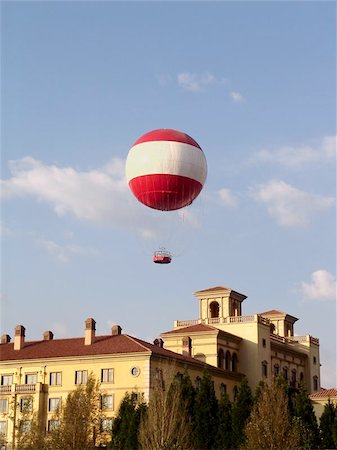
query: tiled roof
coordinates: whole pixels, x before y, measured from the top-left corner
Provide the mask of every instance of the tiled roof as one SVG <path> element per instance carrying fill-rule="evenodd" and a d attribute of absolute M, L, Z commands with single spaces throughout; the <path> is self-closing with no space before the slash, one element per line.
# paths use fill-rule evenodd
<path fill-rule="evenodd" d="M 185 362 L 190 362 L 205 367 L 205 363 L 198 360 L 187 355 L 182 355 L 134 337 L 125 334 L 117 335 L 96 336 L 93 344 L 89 345 L 84 345 L 84 338 L 74 338 L 58 339 L 35 341 L 27 341 L 22 349 L 18 350 L 14 350 L 14 343 L 0 344 L 0 361 L 9 361 L 35 359 L 61 358 L 109 354 L 118 354 L 146 352 L 159 357 L 165 357 Z"/>
<path fill-rule="evenodd" d="M 143 352 L 147 350 L 127 335 L 121 335 L 116 335 L 96 336 L 93 344 L 89 345 L 84 345 L 84 338 L 76 338 L 58 339 L 35 341 L 26 341 L 22 349 L 18 350 L 14 350 L 14 343 L 0 344 L 0 361 L 23 359 L 34 359 L 45 358 L 64 357 L 94 355 L 105 354 Z"/>
<path fill-rule="evenodd" d="M 286 315 L 286 313 L 278 310 L 272 309 L 274 310 L 270 310 L 260 313 L 262 315 Z"/>
<path fill-rule="evenodd" d="M 195 324 L 197 325 L 193 325 L 181 328 L 177 328 L 173 330 L 166 332 L 160 334 L 164 335 L 167 334 L 184 333 L 188 332 L 189 333 L 200 332 L 219 331 L 217 328 L 208 325 L 202 324 Z"/>
<path fill-rule="evenodd" d="M 195 292 L 197 293 L 201 293 L 211 291 L 217 291 L 230 290 L 232 289 L 222 286 L 217 286 L 215 287 L 206 289 Z"/>
<path fill-rule="evenodd" d="M 320 391 L 310 395 L 311 400 L 312 399 L 331 398 L 336 398 L 337 396 L 337 389 L 335 388 L 327 389 L 323 389 L 323 387 Z"/>

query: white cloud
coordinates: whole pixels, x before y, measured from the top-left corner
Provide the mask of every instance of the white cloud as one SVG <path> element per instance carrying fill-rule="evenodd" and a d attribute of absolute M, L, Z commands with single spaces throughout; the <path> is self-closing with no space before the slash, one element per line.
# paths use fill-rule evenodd
<path fill-rule="evenodd" d="M 237 103 L 242 103 L 246 101 L 245 97 L 240 93 L 236 91 L 230 91 L 230 93 L 229 94 L 232 100 Z"/>
<path fill-rule="evenodd" d="M 180 86 L 185 90 L 193 92 L 197 92 L 201 91 L 206 87 L 213 84 L 217 81 L 215 76 L 207 72 L 203 74 L 197 74 L 188 72 L 184 72 L 177 75 L 177 81 Z"/>
<path fill-rule="evenodd" d="M 125 178 L 125 160 L 114 158 L 106 165 L 97 169 L 86 171 L 77 170 L 71 167 L 58 167 L 54 165 L 46 165 L 30 157 L 27 157 L 19 160 L 11 161 L 9 165 L 12 176 L 6 180 L 2 180 L 2 198 L 9 200 L 17 197 L 30 196 L 40 202 L 49 204 L 59 217 L 69 214 L 83 221 L 88 221 L 122 230 L 130 230 L 146 239 L 158 238 L 167 233 L 168 222 L 164 213 L 152 210 L 139 203 L 133 196 L 130 191 Z M 59 248 L 51 242 L 46 241 L 43 245 L 51 253 L 58 256 L 60 260 L 68 258 L 70 254 L 75 253 L 76 249 L 66 248 Z"/>
<path fill-rule="evenodd" d="M 314 215 L 333 206 L 335 202 L 335 198 L 315 195 L 302 191 L 280 180 L 272 180 L 267 183 L 259 186 L 251 191 L 251 194 L 254 199 L 266 205 L 269 214 L 277 221 L 279 225 L 287 227 L 300 227 L 308 224 Z"/>
<path fill-rule="evenodd" d="M 87 255 L 91 256 L 97 253 L 95 250 L 76 245 L 61 245 L 51 240 L 41 238 L 37 241 L 40 246 L 46 250 L 49 254 L 53 256 L 58 260 L 65 263 L 69 261 L 72 256 L 81 255 Z"/>
<path fill-rule="evenodd" d="M 227 207 L 232 208 L 236 207 L 237 205 L 237 198 L 233 195 L 229 189 L 223 188 L 218 191 L 218 194 L 220 198 L 222 204 Z"/>
<path fill-rule="evenodd" d="M 311 274 L 311 278 L 310 282 L 301 282 L 299 290 L 306 299 L 317 300 L 336 300 L 336 290 L 337 286 L 336 281 L 336 277 L 328 271 L 324 270 L 317 270 Z"/>
<path fill-rule="evenodd" d="M 333 160 L 336 156 L 336 136 L 327 136 L 322 138 L 321 142 L 315 146 L 306 145 L 300 146 L 284 146 L 275 150 L 265 149 L 260 150 L 253 158 L 255 161 L 273 163 L 297 169 L 302 167 L 307 164 L 321 163 L 326 161 Z"/>

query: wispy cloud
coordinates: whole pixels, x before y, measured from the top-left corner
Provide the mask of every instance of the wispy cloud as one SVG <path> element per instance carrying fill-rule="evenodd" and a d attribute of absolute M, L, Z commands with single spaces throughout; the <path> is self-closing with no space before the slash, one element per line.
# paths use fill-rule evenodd
<path fill-rule="evenodd" d="M 69 214 L 82 221 L 88 221 L 122 230 L 130 230 L 145 239 L 152 239 L 166 233 L 168 225 L 163 214 L 156 213 L 137 202 L 131 194 L 125 178 L 125 161 L 115 158 L 103 167 L 88 171 L 82 171 L 69 167 L 58 167 L 54 165 L 46 165 L 41 162 L 30 157 L 10 162 L 11 178 L 1 181 L 1 193 L 3 198 L 9 200 L 18 197 L 31 196 L 39 202 L 49 204 L 59 217 Z M 76 248 L 66 247 L 58 248 L 58 244 L 46 241 L 42 245 L 61 260 L 66 260 L 71 254 L 75 254 Z"/>
<path fill-rule="evenodd" d="M 279 164 L 284 166 L 298 169 L 304 167 L 305 165 L 324 162 L 333 160 L 336 156 L 336 136 L 326 136 L 315 146 L 310 145 L 290 146 L 285 146 L 275 149 L 262 149 L 254 155 L 253 160 L 257 162 L 261 162 Z"/>
<path fill-rule="evenodd" d="M 236 103 L 242 103 L 246 101 L 245 97 L 239 92 L 237 91 L 230 91 L 229 94 L 230 98 Z"/>
<path fill-rule="evenodd" d="M 195 92 L 199 92 L 206 88 L 206 87 L 211 85 L 217 82 L 217 78 L 215 76 L 208 72 L 201 74 L 192 73 L 188 72 L 182 72 L 177 75 L 177 81 L 179 86 L 188 91 Z"/>
<path fill-rule="evenodd" d="M 218 194 L 221 204 L 229 208 L 235 208 L 237 205 L 237 198 L 229 189 L 223 188 L 224 189 L 220 189 L 217 194 Z"/>
<path fill-rule="evenodd" d="M 299 285 L 298 289 L 302 294 L 305 299 L 316 300 L 320 301 L 325 300 L 336 300 L 336 291 L 337 287 L 336 278 L 333 274 L 325 270 L 317 270 L 311 274 L 311 280 L 307 282 L 302 281 Z"/>
<path fill-rule="evenodd" d="M 95 250 L 81 246 L 75 245 L 68 245 L 70 244 L 62 245 L 57 243 L 51 240 L 41 238 L 36 242 L 43 248 L 51 255 L 61 262 L 66 263 L 74 256 L 83 255 L 92 256 L 98 254 Z"/>
<path fill-rule="evenodd" d="M 272 180 L 251 190 L 252 197 L 257 201 L 266 205 L 269 214 L 276 220 L 279 225 L 287 227 L 299 227 L 307 225 L 315 214 L 331 208 L 335 203 L 335 199 L 331 197 L 325 197 L 312 194 L 300 190 L 281 180 Z"/>

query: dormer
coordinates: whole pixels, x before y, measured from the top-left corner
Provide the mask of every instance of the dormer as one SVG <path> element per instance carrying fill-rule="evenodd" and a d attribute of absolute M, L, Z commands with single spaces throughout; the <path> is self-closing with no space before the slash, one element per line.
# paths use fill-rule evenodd
<path fill-rule="evenodd" d="M 203 320 L 208 319 L 225 318 L 229 316 L 242 316 L 242 311 L 241 302 L 248 297 L 229 288 L 221 286 L 216 286 L 208 289 L 195 292 L 194 295 L 199 299 L 199 319 Z"/>
<path fill-rule="evenodd" d="M 294 336 L 294 323 L 299 319 L 286 313 L 281 311 L 275 310 L 270 310 L 259 314 L 262 316 L 269 319 L 272 326 L 272 332 L 277 335 L 287 337 Z"/>

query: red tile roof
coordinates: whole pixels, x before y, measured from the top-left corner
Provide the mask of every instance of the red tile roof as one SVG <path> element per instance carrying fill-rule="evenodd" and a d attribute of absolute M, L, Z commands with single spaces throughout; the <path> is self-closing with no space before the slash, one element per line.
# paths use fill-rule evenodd
<path fill-rule="evenodd" d="M 22 349 L 18 350 L 14 350 L 14 343 L 0 344 L 0 360 L 34 359 L 45 358 L 61 357 L 82 356 L 91 355 L 138 352 L 146 351 L 147 350 L 133 340 L 127 335 L 108 335 L 104 336 L 96 336 L 94 343 L 90 345 L 84 345 L 84 338 L 73 338 L 35 341 L 26 341 Z"/>
<path fill-rule="evenodd" d="M 286 315 L 286 313 L 278 310 L 272 309 L 274 310 L 271 310 L 260 313 L 262 315 Z"/>
<path fill-rule="evenodd" d="M 331 398 L 336 398 L 337 396 L 337 389 L 335 388 L 327 389 L 323 389 L 323 387 L 320 391 L 310 395 L 311 400 L 312 399 Z"/>
<path fill-rule="evenodd" d="M 192 333 L 197 332 L 201 332 L 220 331 L 216 328 L 208 325 L 202 324 L 195 324 L 197 325 L 193 325 L 181 328 L 177 328 L 173 330 L 167 332 L 161 333 L 161 335 L 179 333 L 187 333 L 185 332 Z"/>
<path fill-rule="evenodd" d="M 96 336 L 93 344 L 89 345 L 84 345 L 84 338 L 73 338 L 33 341 L 27 341 L 22 349 L 18 350 L 14 350 L 14 343 L 0 344 L 0 361 L 9 361 L 33 359 L 39 359 L 75 357 L 81 356 L 102 355 L 104 354 L 109 355 L 127 353 L 138 353 L 143 352 L 161 357 L 166 357 L 172 359 L 196 364 L 205 367 L 205 363 L 186 355 L 182 355 L 134 337 L 125 334 L 117 335 Z"/>

